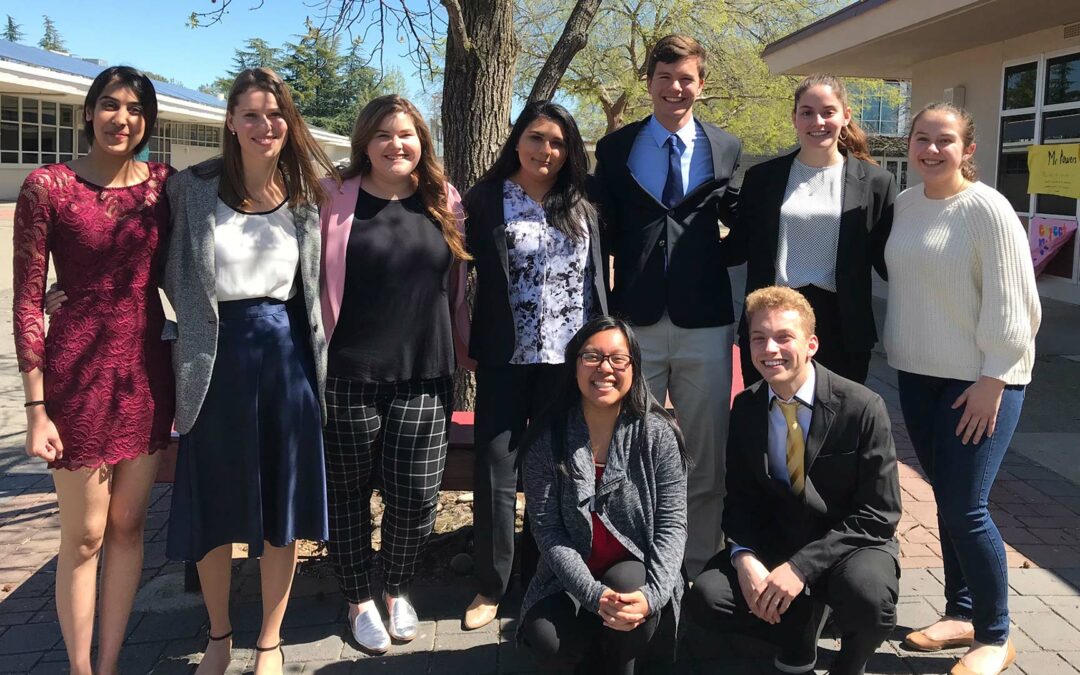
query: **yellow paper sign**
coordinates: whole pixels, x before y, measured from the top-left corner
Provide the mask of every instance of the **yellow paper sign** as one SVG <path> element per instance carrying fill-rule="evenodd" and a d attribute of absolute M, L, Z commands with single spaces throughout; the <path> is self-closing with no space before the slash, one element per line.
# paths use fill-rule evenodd
<path fill-rule="evenodd" d="M 1033 145 L 1029 147 L 1027 159 L 1029 174 L 1028 194 L 1048 194 L 1080 199 L 1080 144 Z"/>

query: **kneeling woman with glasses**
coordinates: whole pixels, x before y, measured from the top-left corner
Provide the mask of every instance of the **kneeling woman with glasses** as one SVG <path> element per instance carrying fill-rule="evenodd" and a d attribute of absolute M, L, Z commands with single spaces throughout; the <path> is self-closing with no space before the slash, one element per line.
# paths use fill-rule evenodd
<path fill-rule="evenodd" d="M 524 480 L 533 533 L 541 552 L 541 561 L 524 597 L 519 637 L 533 649 L 543 667 L 555 669 L 576 666 L 607 673 L 633 673 L 635 659 L 646 652 L 661 620 L 677 621 L 683 585 L 680 570 L 686 537 L 686 456 L 681 436 L 669 414 L 651 397 L 640 368 L 640 348 L 629 325 L 617 318 L 599 317 L 586 324 L 570 341 L 565 351 L 565 385 L 545 415 L 532 426 L 522 444 L 525 453 Z"/>

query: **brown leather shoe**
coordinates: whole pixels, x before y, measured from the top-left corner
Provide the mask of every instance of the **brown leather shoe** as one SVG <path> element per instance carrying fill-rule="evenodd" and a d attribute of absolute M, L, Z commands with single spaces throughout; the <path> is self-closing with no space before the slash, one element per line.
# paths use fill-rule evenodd
<path fill-rule="evenodd" d="M 496 618 L 498 610 L 498 604 L 485 596 L 477 594 L 472 601 L 466 611 L 463 619 L 462 624 L 464 630 L 475 630 L 487 625 Z"/>
<path fill-rule="evenodd" d="M 933 639 L 924 633 L 925 628 L 909 632 L 903 640 L 903 645 L 908 649 L 925 652 L 934 652 L 954 648 L 971 646 L 974 641 L 974 632 L 973 628 L 961 635 L 942 640 Z"/>
<path fill-rule="evenodd" d="M 1010 638 L 1006 644 L 1006 651 L 1005 656 L 1000 668 L 992 671 L 980 672 L 975 671 L 969 668 L 960 660 L 956 663 L 950 671 L 950 675 L 998 675 L 1008 669 L 1014 663 L 1016 656 L 1016 652 Z"/>

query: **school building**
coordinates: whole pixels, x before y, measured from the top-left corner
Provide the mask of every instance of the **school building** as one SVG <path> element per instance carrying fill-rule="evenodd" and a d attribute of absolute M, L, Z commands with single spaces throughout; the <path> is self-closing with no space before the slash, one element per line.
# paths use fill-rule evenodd
<path fill-rule="evenodd" d="M 972 112 L 979 130 L 975 158 L 982 180 L 1008 196 L 1023 224 L 1053 222 L 1074 227 L 1080 214 L 1078 199 L 1050 194 L 1028 194 L 1028 148 L 1033 145 L 1063 144 L 1072 152 L 1080 141 L 1080 3 L 1076 0 L 861 0 L 769 45 L 762 55 L 773 73 L 797 75 L 823 71 L 842 76 L 911 81 L 911 110 L 916 111 L 929 102 L 947 100 Z M 1073 234 L 1038 277 L 1042 296 L 1080 304 L 1080 238 Z M 908 182 L 918 182 L 917 173 L 908 172 Z"/>
<path fill-rule="evenodd" d="M 82 105 L 90 85 L 106 64 L 72 57 L 0 39 L 0 200 L 15 200 L 26 174 L 42 164 L 68 161 L 89 151 L 83 130 Z M 225 100 L 172 84 L 154 81 L 159 107 L 158 123 L 148 147 L 151 161 L 165 162 L 181 169 L 219 154 L 226 109 Z M 312 127 L 312 134 L 333 161 L 348 159 L 349 138 Z"/>

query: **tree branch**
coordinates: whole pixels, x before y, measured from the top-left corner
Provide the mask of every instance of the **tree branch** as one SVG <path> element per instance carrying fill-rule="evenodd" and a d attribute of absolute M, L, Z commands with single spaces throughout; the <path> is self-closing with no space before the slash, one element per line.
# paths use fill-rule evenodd
<path fill-rule="evenodd" d="M 601 0 L 577 0 L 567 20 L 562 34 L 545 61 L 529 95 L 527 103 L 551 99 L 555 92 L 563 75 L 577 53 L 586 45 L 589 28 L 601 3 Z"/>
<path fill-rule="evenodd" d="M 190 28 L 204 27 L 220 23 L 227 12 L 229 7 L 233 0 L 210 0 L 214 4 L 221 3 L 216 8 L 206 12 L 192 12 L 187 23 Z M 266 0 L 254 0 L 254 4 L 248 9 L 253 10 L 259 10 L 263 5 Z"/>
<path fill-rule="evenodd" d="M 472 42 L 467 32 L 463 17 L 462 8 L 459 0 L 440 0 L 441 4 L 445 7 L 448 17 L 448 26 L 450 31 L 464 50 L 468 52 L 473 49 Z"/>

